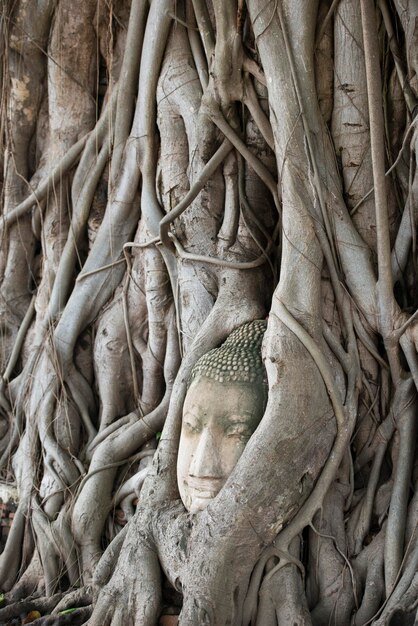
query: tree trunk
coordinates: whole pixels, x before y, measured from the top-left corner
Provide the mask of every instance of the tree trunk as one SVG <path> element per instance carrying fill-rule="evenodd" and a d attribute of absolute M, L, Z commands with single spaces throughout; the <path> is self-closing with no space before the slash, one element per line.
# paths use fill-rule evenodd
<path fill-rule="evenodd" d="M 2 6 L 2 188 L 0 274 L 1 313 L 0 458 L 3 483 L 17 485 L 19 502 L 0 562 L 0 582 L 8 603 L 0 611 L 1 623 L 39 608 L 39 624 L 142 624 L 295 626 L 413 624 L 416 616 L 418 487 L 416 408 L 418 383 L 416 253 L 418 135 L 416 130 L 418 21 L 413 1 L 317 0 L 310 3 L 206 0 L 40 1 L 19 0 Z M 262 354 L 269 384 L 265 413 L 224 486 L 203 511 L 189 514 L 180 499 L 176 471 L 184 401 L 193 365 L 243 324 L 267 318 Z"/>

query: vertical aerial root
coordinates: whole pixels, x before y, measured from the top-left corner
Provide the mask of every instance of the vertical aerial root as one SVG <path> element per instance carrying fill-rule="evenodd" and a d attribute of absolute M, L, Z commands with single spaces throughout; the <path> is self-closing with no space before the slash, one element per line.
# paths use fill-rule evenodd
<path fill-rule="evenodd" d="M 92 442 L 97 433 L 97 431 L 92 422 L 90 416 L 95 409 L 92 391 L 90 386 L 82 374 L 73 367 L 67 376 L 66 380 L 73 399 L 78 409 L 87 437 L 87 446 Z"/>
<path fill-rule="evenodd" d="M 417 607 L 418 587 L 418 543 L 415 536 L 415 543 L 411 545 L 411 550 L 405 560 L 403 571 L 399 573 L 395 588 L 387 600 L 380 618 L 374 622 L 375 626 L 387 626 L 390 622 L 390 617 L 398 611 L 403 615 L 412 611 L 415 611 Z"/>
<path fill-rule="evenodd" d="M 3 380 L 8 382 L 11 377 L 18 360 L 26 334 L 32 322 L 35 311 L 35 304 L 36 296 L 33 296 L 30 304 L 19 328 L 13 348 L 3 376 Z"/>
<path fill-rule="evenodd" d="M 402 424 L 409 421 L 407 416 L 413 413 L 415 404 L 414 397 L 414 388 L 412 380 L 408 379 L 400 382 L 397 386 L 388 417 L 380 424 L 368 449 L 363 451 L 363 456 L 357 456 L 357 470 L 364 466 L 366 460 L 370 461 L 374 453 L 373 461 L 367 485 L 366 492 L 360 505 L 358 517 L 351 515 L 348 527 L 349 540 L 354 554 L 358 554 L 362 548 L 364 539 L 369 532 L 375 496 L 380 478 L 380 472 L 386 450 L 397 423 Z M 403 471 L 407 469 L 408 459 L 404 459 L 400 462 L 404 464 Z M 397 527 L 393 529 L 394 537 L 398 536 Z M 399 535 L 400 542 L 403 531 Z M 405 450 L 410 452 L 408 445 Z M 396 511 L 400 512 L 397 506 Z"/>
<path fill-rule="evenodd" d="M 51 531 L 50 521 L 40 507 L 36 496 L 32 498 L 32 505 L 31 518 L 36 539 L 36 543 L 39 553 L 43 569 L 45 585 L 45 594 L 50 597 L 57 588 L 59 584 L 60 574 L 58 551 Z"/>
<path fill-rule="evenodd" d="M 301 568 L 289 561 L 284 567 L 274 571 L 274 563 L 267 564 L 266 575 L 260 589 L 260 605 L 256 624 L 260 626 L 264 625 L 262 610 L 263 598 L 267 597 L 274 610 L 275 617 L 279 626 L 311 626 L 312 624 L 304 592 L 304 578 L 302 575 Z M 296 537 L 293 541 L 289 549 L 289 554 L 297 561 L 300 557 L 300 538 Z"/>
<path fill-rule="evenodd" d="M 281 208 L 281 204 L 278 193 L 278 184 L 274 179 L 270 172 L 261 160 L 250 151 L 242 140 L 235 131 L 228 123 L 220 111 L 215 111 L 212 115 L 212 120 L 225 136 L 238 151 L 254 170 L 269 190 L 274 200 L 276 208 L 280 214 Z"/>
<path fill-rule="evenodd" d="M 260 557 L 253 571 L 243 607 L 242 618 L 242 626 L 248 626 L 253 623 L 261 626 L 265 624 L 293 626 L 294 623 L 300 626 L 310 626 L 311 624 L 303 592 L 301 565 L 299 561 L 300 540 L 297 536 L 293 541 L 289 553 L 289 560 L 283 565 L 284 557 L 283 553 L 279 553 L 274 545 L 268 547 Z M 280 557 L 282 563 L 280 568 L 275 567 Z"/>
<path fill-rule="evenodd" d="M 96 188 L 107 162 L 110 148 L 110 140 L 106 140 L 103 145 L 97 157 L 93 159 L 88 168 L 88 179 L 83 186 L 77 199 L 73 204 L 73 212 L 70 226 L 67 238 L 56 273 L 53 286 L 48 305 L 48 310 L 44 324 L 50 319 L 54 319 L 60 312 L 64 306 L 69 294 L 74 273 L 74 268 L 78 255 L 78 248 L 81 234 L 84 230 L 87 222 Z"/>
<path fill-rule="evenodd" d="M 386 594 L 389 595 L 393 589 L 400 569 L 404 554 L 404 542 L 410 486 L 410 480 L 414 462 L 414 456 L 416 440 L 416 397 L 414 397 L 396 418 L 396 422 L 400 438 L 399 452 L 394 473 L 394 481 L 389 510 L 387 525 L 385 547 L 385 576 Z M 409 380 L 409 392 L 413 387 L 412 380 Z"/>
<path fill-rule="evenodd" d="M 117 109 L 114 130 L 114 145 L 111 162 L 110 173 L 110 189 L 115 186 L 121 165 L 124 147 L 129 135 L 134 107 L 143 42 L 148 4 L 147 0 L 134 0 L 131 6 L 123 60 L 119 80 L 120 88 L 117 99 Z"/>
<path fill-rule="evenodd" d="M 245 82 L 245 89 L 243 102 L 247 107 L 268 146 L 274 151 L 274 140 L 272 128 L 269 120 L 260 105 L 256 91 L 250 78 L 248 76 Z"/>
<path fill-rule="evenodd" d="M 206 164 L 201 171 L 199 175 L 194 181 L 192 186 L 181 202 L 162 219 L 159 224 L 159 235 L 162 243 L 171 250 L 172 246 L 169 236 L 170 225 L 188 208 L 218 168 L 223 162 L 232 149 L 232 145 L 226 138 L 215 153 Z"/>
<path fill-rule="evenodd" d="M 364 540 L 370 530 L 374 502 L 376 493 L 379 483 L 381 469 L 388 443 L 389 441 L 385 440 L 380 442 L 375 454 L 364 497 L 359 505 L 359 514 L 352 513 L 349 520 L 347 533 L 350 546 L 353 554 L 358 554 L 362 549 Z"/>
<path fill-rule="evenodd" d="M 0 233 L 5 226 L 9 226 L 15 222 L 18 218 L 24 215 L 31 210 L 33 206 L 40 203 L 46 196 L 51 188 L 54 188 L 62 181 L 64 173 L 70 170 L 82 151 L 90 134 L 87 134 L 80 139 L 68 150 L 63 158 L 47 177 L 40 182 L 35 190 L 25 200 L 6 215 L 2 216 L 0 223 Z"/>
<path fill-rule="evenodd" d="M 17 577 L 21 563 L 21 551 L 23 544 L 23 540 L 29 509 L 29 498 L 25 498 L 20 500 L 15 514 L 13 523 L 8 536 L 5 548 L 1 556 L 0 565 L 0 583 L 2 590 L 9 591 L 13 586 Z"/>
<path fill-rule="evenodd" d="M 385 530 L 381 530 L 380 532 L 366 548 L 362 551 L 353 564 L 357 577 L 363 588 L 363 595 L 360 605 L 357 610 L 355 616 L 354 626 L 363 626 L 368 623 L 373 617 L 381 604 L 384 594 L 383 565 L 383 556 L 384 538 Z"/>
<path fill-rule="evenodd" d="M 75 541 L 70 529 L 69 513 L 67 509 L 63 508 L 60 512 L 57 519 L 52 522 L 51 527 L 53 537 L 61 558 L 65 566 L 65 571 L 71 586 L 73 587 L 79 584 L 81 579 L 78 556 Z"/>
<path fill-rule="evenodd" d="M 111 506 L 112 496 L 112 489 L 117 467 L 147 441 L 162 429 L 168 406 L 168 401 L 171 390 L 169 390 L 162 402 L 152 413 L 137 421 L 121 433 L 117 432 L 114 436 L 110 435 L 104 442 L 98 445 L 93 455 L 88 474 L 84 479 L 73 510 L 72 519 L 72 526 L 74 538 L 81 547 L 83 573 L 87 578 L 92 575 L 95 567 L 102 554 L 100 540 L 104 525 Z M 90 509 L 92 501 L 96 503 L 94 510 Z"/>

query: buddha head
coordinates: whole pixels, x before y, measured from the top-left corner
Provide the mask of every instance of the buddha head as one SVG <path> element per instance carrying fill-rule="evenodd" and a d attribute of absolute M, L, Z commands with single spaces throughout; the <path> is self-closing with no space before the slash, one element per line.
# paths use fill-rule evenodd
<path fill-rule="evenodd" d="M 235 466 L 248 441 L 261 419 L 265 408 L 268 390 L 265 370 L 261 357 L 261 346 L 266 326 L 266 321 L 258 320 L 246 324 L 233 331 L 221 347 L 212 350 L 199 359 L 191 373 L 183 409 L 182 426 L 178 456 L 177 473 L 180 496 L 187 510 L 193 514 L 204 509 L 219 492 Z"/>

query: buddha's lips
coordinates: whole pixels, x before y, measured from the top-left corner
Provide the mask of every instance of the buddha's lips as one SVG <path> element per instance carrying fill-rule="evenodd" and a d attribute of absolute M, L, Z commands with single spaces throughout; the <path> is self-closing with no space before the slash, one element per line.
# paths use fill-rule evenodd
<path fill-rule="evenodd" d="M 185 482 L 189 488 L 196 492 L 196 495 L 203 498 L 212 498 L 216 496 L 220 490 L 224 482 L 221 478 L 203 478 L 189 477 Z"/>

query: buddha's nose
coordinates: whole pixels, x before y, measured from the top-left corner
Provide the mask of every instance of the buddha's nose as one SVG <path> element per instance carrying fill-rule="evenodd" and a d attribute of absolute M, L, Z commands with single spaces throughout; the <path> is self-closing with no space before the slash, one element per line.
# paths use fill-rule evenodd
<path fill-rule="evenodd" d="M 217 478 L 221 479 L 223 477 L 221 460 L 215 434 L 210 427 L 205 427 L 201 433 L 197 447 L 190 466 L 189 475 L 199 478 Z"/>

